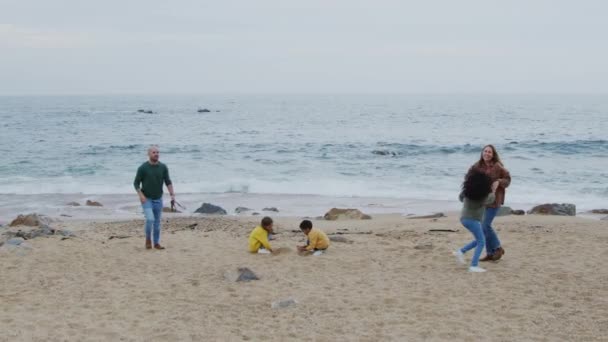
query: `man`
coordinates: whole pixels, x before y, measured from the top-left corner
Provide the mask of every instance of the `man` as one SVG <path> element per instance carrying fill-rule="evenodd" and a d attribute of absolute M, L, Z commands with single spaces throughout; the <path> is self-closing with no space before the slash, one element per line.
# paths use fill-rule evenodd
<path fill-rule="evenodd" d="M 172 200 L 175 200 L 175 196 L 173 186 L 169 176 L 169 171 L 167 166 L 159 161 L 159 150 L 157 146 L 153 145 L 148 150 L 148 154 L 149 160 L 141 165 L 137 171 L 134 182 L 134 186 L 139 196 L 145 217 L 146 249 L 152 249 L 152 243 L 151 236 L 153 227 L 153 236 L 154 248 L 160 250 L 165 248 L 160 245 L 160 231 L 161 215 L 163 207 L 162 197 L 163 193 L 163 183 L 167 186 Z"/>

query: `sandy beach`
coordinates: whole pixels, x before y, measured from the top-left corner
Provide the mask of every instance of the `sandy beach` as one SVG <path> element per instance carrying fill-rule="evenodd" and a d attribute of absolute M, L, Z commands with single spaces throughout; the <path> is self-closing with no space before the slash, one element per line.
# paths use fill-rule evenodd
<path fill-rule="evenodd" d="M 608 271 L 603 261 L 608 260 L 608 222 L 569 217 L 527 216 L 500 217 L 495 222 L 506 251 L 504 260 L 483 265 L 489 270 L 483 274 L 472 274 L 455 262 L 450 252 L 472 238 L 460 225 L 455 214 L 444 218 L 415 220 L 396 215 L 380 215 L 368 221 L 313 221 L 315 225 L 330 234 L 341 233 L 350 243 L 334 242 L 326 254 L 319 257 L 297 255 L 294 247 L 305 240 L 296 230 L 300 218 L 277 218 L 275 228 L 279 234 L 273 246 L 284 248 L 278 255 L 253 255 L 246 252 L 247 236 L 259 217 L 227 217 L 165 218 L 162 240 L 167 250 L 144 250 L 142 220 L 115 222 L 55 222 L 53 227 L 75 231 L 76 237 L 64 239 L 58 235 L 27 240 L 30 248 L 12 249 L 0 246 L 0 320 L 2 341 L 87 341 L 91 340 L 164 341 L 302 340 L 307 341 L 456 340 L 604 341 L 608 333 Z M 224 276 L 238 267 L 249 267 L 261 280 L 236 283 Z M 290 298 L 297 300 L 297 306 L 278 309 L 271 308 L 271 302 Z M 456 232 L 430 232 L 429 229 L 460 229 Z"/>

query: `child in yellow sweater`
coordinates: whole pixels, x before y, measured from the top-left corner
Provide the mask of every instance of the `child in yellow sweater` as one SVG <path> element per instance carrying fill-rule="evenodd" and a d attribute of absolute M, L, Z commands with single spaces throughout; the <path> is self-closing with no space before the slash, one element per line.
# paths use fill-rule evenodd
<path fill-rule="evenodd" d="M 300 228 L 307 237 L 307 244 L 304 246 L 297 246 L 298 252 L 313 252 L 313 255 L 316 256 L 321 255 L 329 246 L 329 239 L 325 233 L 317 228 L 313 228 L 312 222 L 308 220 L 303 220 L 300 225 Z"/>
<path fill-rule="evenodd" d="M 249 237 L 249 251 L 253 253 L 265 254 L 269 254 L 273 252 L 273 250 L 269 242 L 269 234 L 273 234 L 273 222 L 272 218 L 268 217 L 264 217 L 261 221 L 260 225 L 254 228 Z"/>

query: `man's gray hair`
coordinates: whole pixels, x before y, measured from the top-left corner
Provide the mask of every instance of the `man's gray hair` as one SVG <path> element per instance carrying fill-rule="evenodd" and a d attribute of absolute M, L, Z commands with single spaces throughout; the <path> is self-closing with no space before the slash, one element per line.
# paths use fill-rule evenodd
<path fill-rule="evenodd" d="M 151 145 L 150 145 L 147 151 L 148 153 L 152 151 L 153 150 L 159 150 L 159 146 L 155 144 Z"/>

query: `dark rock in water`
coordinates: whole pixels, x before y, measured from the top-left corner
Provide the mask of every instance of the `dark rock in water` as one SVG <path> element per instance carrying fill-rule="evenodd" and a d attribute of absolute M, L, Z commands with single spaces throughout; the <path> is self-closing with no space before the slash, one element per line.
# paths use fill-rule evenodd
<path fill-rule="evenodd" d="M 75 206 L 79 206 L 81 205 L 77 202 L 70 202 L 65 205 L 69 206 L 72 206 L 77 207 Z"/>
<path fill-rule="evenodd" d="M 198 111 L 196 112 L 201 113 L 207 113 L 212 112 L 208 109 L 204 108 L 205 109 L 198 109 Z"/>
<path fill-rule="evenodd" d="M 153 114 L 155 113 L 151 110 L 138 109 L 138 111 L 136 112 L 141 113 L 149 114 Z"/>
<path fill-rule="evenodd" d="M 244 207 L 239 207 L 235 208 L 235 213 L 239 214 L 244 212 L 251 211 L 252 209 Z"/>
<path fill-rule="evenodd" d="M 513 215 L 525 215 L 525 211 L 523 210 L 512 210 L 511 213 Z"/>
<path fill-rule="evenodd" d="M 598 214 L 608 214 L 608 209 L 594 209 L 590 211 L 591 213 Z"/>
<path fill-rule="evenodd" d="M 182 212 L 176 209 L 173 209 L 173 210 L 169 207 L 163 207 L 162 212 L 165 213 L 180 213 Z"/>
<path fill-rule="evenodd" d="M 331 220 L 354 219 L 358 219 L 362 220 L 371 219 L 371 216 L 364 214 L 360 210 L 356 209 L 347 209 L 331 208 L 324 216 L 324 220 Z"/>
<path fill-rule="evenodd" d="M 195 213 L 204 214 L 210 214 L 225 215 L 228 213 L 224 209 L 218 206 L 208 203 L 203 203 L 195 212 Z"/>
<path fill-rule="evenodd" d="M 41 226 L 50 224 L 50 219 L 42 215 L 37 214 L 35 213 L 25 215 L 20 215 L 11 222 L 8 226 L 17 226 L 21 225 L 28 226 Z"/>
<path fill-rule="evenodd" d="M 507 216 L 512 214 L 512 210 L 510 207 L 506 206 L 501 206 L 498 211 L 496 216 Z"/>
<path fill-rule="evenodd" d="M 101 207 L 103 206 L 100 202 L 88 200 L 86 202 L 86 206 L 90 206 Z"/>
<path fill-rule="evenodd" d="M 550 204 L 546 204 L 538 205 L 528 211 L 528 214 L 556 215 L 567 216 L 576 216 L 576 206 L 573 204 L 564 203 L 560 204 L 554 203 Z"/>
<path fill-rule="evenodd" d="M 263 208 L 262 211 L 268 211 L 275 212 L 279 212 L 279 210 L 275 207 L 270 207 L 266 208 Z"/>
<path fill-rule="evenodd" d="M 259 277 L 252 271 L 249 268 L 245 267 L 240 267 L 235 271 L 237 272 L 231 271 L 229 271 L 224 274 L 224 276 L 227 280 L 235 282 L 246 282 L 254 280 L 259 280 Z"/>
<path fill-rule="evenodd" d="M 257 216 L 261 214 L 257 212 L 253 212 L 252 215 L 253 216 Z"/>
<path fill-rule="evenodd" d="M 411 216 L 407 218 L 409 219 L 427 219 L 442 218 L 447 216 L 443 213 L 439 212 L 434 214 L 421 216 Z"/>
<path fill-rule="evenodd" d="M 392 151 L 384 150 L 373 150 L 372 153 L 377 155 L 388 156 L 397 156 L 397 153 Z"/>

